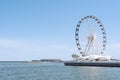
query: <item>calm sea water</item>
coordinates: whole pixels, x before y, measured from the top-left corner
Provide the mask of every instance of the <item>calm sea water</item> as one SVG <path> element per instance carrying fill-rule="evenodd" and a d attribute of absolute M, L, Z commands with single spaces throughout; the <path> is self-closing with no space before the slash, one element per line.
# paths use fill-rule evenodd
<path fill-rule="evenodd" d="M 0 62 L 0 80 L 120 80 L 120 68 L 116 68 L 102 67 L 88 67 L 72 66 L 64 66 L 64 64 L 62 63 L 30 63 L 20 62 L 22 63 L 18 62 Z"/>

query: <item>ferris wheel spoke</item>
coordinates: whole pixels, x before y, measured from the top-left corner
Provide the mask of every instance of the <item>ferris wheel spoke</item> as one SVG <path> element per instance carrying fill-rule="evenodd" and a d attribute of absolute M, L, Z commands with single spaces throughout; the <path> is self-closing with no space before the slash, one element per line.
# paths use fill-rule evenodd
<path fill-rule="evenodd" d="M 86 51 L 85 55 L 87 55 L 89 51 L 91 46 L 92 46 L 92 41 L 90 39 L 90 42 Z"/>
<path fill-rule="evenodd" d="M 84 53 L 85 54 L 86 54 L 88 47 L 90 43 L 89 39 L 88 42 L 85 48 Z"/>

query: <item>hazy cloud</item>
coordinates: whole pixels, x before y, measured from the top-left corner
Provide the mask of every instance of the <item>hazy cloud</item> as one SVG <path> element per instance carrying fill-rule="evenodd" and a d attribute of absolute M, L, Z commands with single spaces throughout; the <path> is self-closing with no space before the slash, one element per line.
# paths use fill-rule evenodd
<path fill-rule="evenodd" d="M 3 48 L 11 49 L 16 50 L 29 51 L 42 52 L 42 53 L 45 52 L 43 53 L 50 52 L 69 52 L 73 50 L 69 47 L 65 45 L 64 45 L 60 44 L 62 45 L 58 44 L 54 44 L 40 45 L 39 44 L 37 45 L 35 44 L 34 46 L 34 42 L 28 42 L 30 41 L 26 42 L 25 40 L 25 42 L 13 40 L 7 39 L 0 39 L 0 47 Z"/>

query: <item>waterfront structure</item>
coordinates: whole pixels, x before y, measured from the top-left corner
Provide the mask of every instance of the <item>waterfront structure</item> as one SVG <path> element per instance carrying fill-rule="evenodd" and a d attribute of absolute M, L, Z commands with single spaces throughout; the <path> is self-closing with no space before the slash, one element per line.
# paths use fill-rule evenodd
<path fill-rule="evenodd" d="M 111 66 L 111 67 L 116 66 L 120 66 L 120 62 L 116 60 L 112 60 L 110 56 L 107 56 L 104 54 L 106 46 L 106 34 L 105 29 L 102 23 L 97 17 L 93 16 L 86 16 L 82 18 L 81 19 L 78 23 L 76 27 L 75 34 L 75 38 L 77 47 L 80 53 L 80 55 L 76 54 L 73 54 L 72 57 L 74 59 L 73 61 L 65 62 L 65 65 L 78 66 L 102 66 L 106 67 Z"/>
<path fill-rule="evenodd" d="M 33 60 L 30 62 L 64 62 L 60 59 L 42 59 L 40 60 Z"/>
<path fill-rule="evenodd" d="M 41 62 L 62 62 L 62 60 L 60 59 L 41 59 Z"/>

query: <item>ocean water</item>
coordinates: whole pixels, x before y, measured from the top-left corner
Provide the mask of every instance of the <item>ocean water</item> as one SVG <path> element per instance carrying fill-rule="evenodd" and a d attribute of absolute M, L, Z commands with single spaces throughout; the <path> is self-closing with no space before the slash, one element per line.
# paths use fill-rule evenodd
<path fill-rule="evenodd" d="M 88 67 L 72 66 L 64 66 L 64 63 L 56 63 L 48 62 L 36 63 L 20 62 L 0 62 L 0 80 L 120 80 L 120 68 L 106 67 Z"/>

